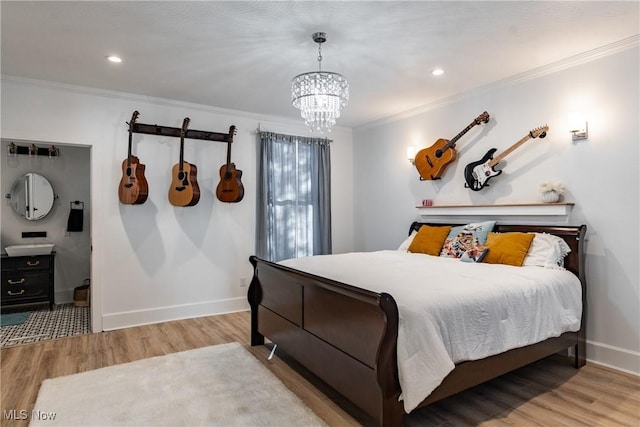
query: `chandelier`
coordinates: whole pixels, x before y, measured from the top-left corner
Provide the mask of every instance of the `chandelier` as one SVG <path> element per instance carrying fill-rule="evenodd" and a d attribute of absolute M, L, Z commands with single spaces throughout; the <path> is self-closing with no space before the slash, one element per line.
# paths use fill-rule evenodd
<path fill-rule="evenodd" d="M 349 97 L 349 85 L 345 77 L 338 73 L 322 71 L 321 66 L 322 59 L 321 46 L 326 40 L 327 36 L 325 32 L 317 32 L 312 35 L 312 39 L 318 44 L 318 56 L 319 70 L 315 72 L 309 72 L 301 74 L 293 78 L 291 86 L 291 97 L 293 106 L 301 110 L 301 115 L 305 120 L 305 124 L 313 130 L 321 132 L 330 132 L 332 126 L 336 123 L 336 119 L 340 117 L 341 110 L 348 105 Z"/>

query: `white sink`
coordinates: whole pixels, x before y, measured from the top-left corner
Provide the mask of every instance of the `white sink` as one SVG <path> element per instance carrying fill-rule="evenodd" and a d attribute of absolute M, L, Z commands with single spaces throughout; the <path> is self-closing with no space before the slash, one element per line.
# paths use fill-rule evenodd
<path fill-rule="evenodd" d="M 44 243 L 46 244 L 32 244 L 18 245 L 8 246 L 4 249 L 8 255 L 13 257 L 18 256 L 25 256 L 46 255 L 51 253 L 54 247 L 54 244 Z"/>

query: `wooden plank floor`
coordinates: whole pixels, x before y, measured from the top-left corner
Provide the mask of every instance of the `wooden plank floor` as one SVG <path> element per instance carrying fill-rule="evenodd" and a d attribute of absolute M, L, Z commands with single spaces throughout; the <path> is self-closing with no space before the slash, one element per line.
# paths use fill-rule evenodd
<path fill-rule="evenodd" d="M 348 412 L 336 403 L 339 399 L 307 375 L 302 375 L 292 369 L 279 357 L 266 361 L 270 349 L 264 346 L 249 348 L 249 312 L 241 312 L 144 326 L 1 349 L 1 392 L 2 426 L 28 425 L 28 421 L 6 420 L 7 412 L 13 410 L 30 412 L 35 402 L 41 382 L 46 379 L 200 347 L 236 341 L 244 345 L 310 407 L 331 426 L 356 426 L 367 422 L 347 405 Z M 640 426 L 640 378 L 591 364 L 579 370 L 573 369 L 565 358 L 553 357 L 514 372 L 418 411 L 405 417 L 404 426 Z M 317 386 L 331 394 L 334 400 L 319 392 Z"/>

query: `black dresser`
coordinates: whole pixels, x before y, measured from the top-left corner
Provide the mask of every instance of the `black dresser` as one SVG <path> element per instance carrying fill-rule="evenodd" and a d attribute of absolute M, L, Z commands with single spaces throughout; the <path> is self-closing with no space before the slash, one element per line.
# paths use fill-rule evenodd
<path fill-rule="evenodd" d="M 0 305 L 3 311 L 15 311 L 24 307 L 47 304 L 52 308 L 54 304 L 54 262 L 55 252 L 50 254 L 34 256 L 22 256 L 16 257 L 2 256 L 1 263 L 1 290 Z"/>

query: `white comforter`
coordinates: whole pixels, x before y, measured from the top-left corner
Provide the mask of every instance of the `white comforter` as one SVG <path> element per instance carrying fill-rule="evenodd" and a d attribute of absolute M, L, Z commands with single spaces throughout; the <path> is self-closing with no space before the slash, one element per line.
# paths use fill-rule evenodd
<path fill-rule="evenodd" d="M 568 271 L 533 267 L 515 267 L 503 265 L 467 263 L 454 259 L 390 250 L 385 251 L 317 256 L 281 261 L 283 265 L 377 292 L 387 292 L 395 298 L 399 309 L 398 354 L 398 371 L 405 411 L 410 412 L 437 387 L 458 362 L 479 359 L 579 329 L 581 318 L 581 287 L 578 278 Z"/>

